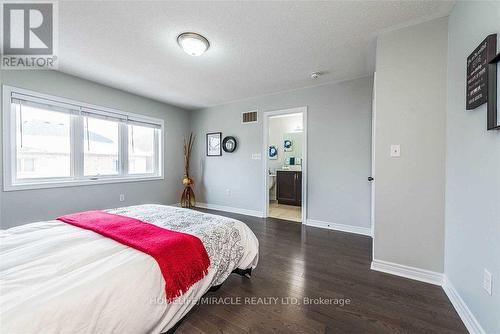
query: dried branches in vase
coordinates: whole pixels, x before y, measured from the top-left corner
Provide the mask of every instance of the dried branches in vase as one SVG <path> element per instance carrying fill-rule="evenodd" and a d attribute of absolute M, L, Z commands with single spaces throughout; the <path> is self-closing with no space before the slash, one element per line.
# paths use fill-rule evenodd
<path fill-rule="evenodd" d="M 192 187 L 194 184 L 193 180 L 189 176 L 189 167 L 190 157 L 192 150 L 193 144 L 195 139 L 192 133 L 191 133 L 187 142 L 184 138 L 184 153 L 185 171 L 184 176 L 182 182 L 185 187 L 181 197 L 181 206 L 184 208 L 190 208 L 195 206 L 195 196 Z"/>

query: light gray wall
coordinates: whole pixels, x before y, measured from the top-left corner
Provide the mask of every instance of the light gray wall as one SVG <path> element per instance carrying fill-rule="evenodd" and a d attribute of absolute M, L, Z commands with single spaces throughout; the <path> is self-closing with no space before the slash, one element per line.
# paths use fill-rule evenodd
<path fill-rule="evenodd" d="M 6 228 L 25 223 L 42 220 L 52 219 L 62 214 L 91 209 L 99 209 L 145 203 L 153 203 L 170 204 L 178 202 L 182 187 L 180 181 L 183 174 L 183 164 L 182 141 L 183 137 L 189 130 L 189 112 L 178 108 L 58 72 L 50 71 L 0 71 L 1 83 L 14 86 L 103 106 L 163 119 L 165 123 L 165 163 L 164 170 L 165 180 L 122 183 L 88 186 L 1 192 L 0 203 L 0 227 Z M 125 194 L 125 202 L 119 202 L 119 194 Z"/>
<path fill-rule="evenodd" d="M 192 112 L 192 128 L 196 130 L 197 139 L 193 155 L 192 171 L 196 183 L 195 190 L 198 202 L 220 205 L 262 212 L 264 191 L 263 184 L 263 164 L 261 160 L 251 160 L 252 153 L 262 153 L 263 132 L 262 127 L 262 112 L 302 106 L 308 106 L 308 218 L 316 220 L 366 227 L 370 227 L 370 185 L 366 179 L 371 169 L 370 155 L 371 151 L 371 114 L 372 76 L 345 82 L 320 86 L 260 97 Z M 205 133 L 221 131 L 223 136 L 232 135 L 238 138 L 238 148 L 235 153 L 225 154 L 221 157 L 205 157 Z M 259 124 L 241 125 L 241 112 L 259 109 Z M 230 189 L 230 196 L 225 190 Z"/>
<path fill-rule="evenodd" d="M 466 58 L 486 36 L 492 33 L 500 34 L 500 2 L 458 2 L 449 17 L 448 89 L 447 126 L 447 158 L 446 213 L 445 274 L 454 286 L 487 333 L 500 333 L 500 131 L 486 131 L 486 104 L 470 111 L 465 110 Z M 489 296 L 482 288 L 483 271 L 486 267 L 493 275 L 493 296 Z"/>
<path fill-rule="evenodd" d="M 376 77 L 375 182 L 375 222 L 374 259 L 440 272 L 443 272 L 444 242 L 445 137 L 446 96 L 447 17 L 387 33 L 379 36 L 377 44 Z M 390 158 L 390 144 L 401 144 L 401 158 Z"/>

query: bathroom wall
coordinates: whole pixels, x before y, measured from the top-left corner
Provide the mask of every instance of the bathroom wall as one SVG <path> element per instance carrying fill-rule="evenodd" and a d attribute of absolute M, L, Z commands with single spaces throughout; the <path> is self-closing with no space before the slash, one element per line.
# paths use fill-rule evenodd
<path fill-rule="evenodd" d="M 278 154 L 277 159 L 272 159 L 268 157 L 268 166 L 272 174 L 275 174 L 275 170 L 283 168 L 286 165 L 289 157 L 295 157 L 295 166 L 290 166 L 291 169 L 300 170 L 300 164 L 297 160 L 302 158 L 302 139 L 303 135 L 302 128 L 302 114 L 293 114 L 291 115 L 277 116 L 269 119 L 269 145 L 275 146 L 278 150 Z M 292 139 L 292 151 L 286 152 L 284 150 L 284 143 L 285 135 L 288 139 Z"/>

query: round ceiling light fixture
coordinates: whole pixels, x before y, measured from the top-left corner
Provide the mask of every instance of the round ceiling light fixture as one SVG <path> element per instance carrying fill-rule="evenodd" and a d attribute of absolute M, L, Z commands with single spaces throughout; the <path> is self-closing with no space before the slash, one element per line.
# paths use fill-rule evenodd
<path fill-rule="evenodd" d="M 206 52 L 210 46 L 209 41 L 203 36 L 199 34 L 191 32 L 186 32 L 181 34 L 177 37 L 177 41 L 180 47 L 188 54 L 192 56 L 199 56 Z"/>
<path fill-rule="evenodd" d="M 315 72 L 311 73 L 310 77 L 312 78 L 310 79 L 317 79 L 323 74 L 320 72 Z"/>

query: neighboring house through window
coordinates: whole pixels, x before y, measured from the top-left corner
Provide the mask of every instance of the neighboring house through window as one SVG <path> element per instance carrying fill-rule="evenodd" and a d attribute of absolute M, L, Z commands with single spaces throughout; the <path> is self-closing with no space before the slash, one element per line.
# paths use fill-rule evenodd
<path fill-rule="evenodd" d="M 52 187 L 80 184 L 91 184 L 162 178 L 163 156 L 162 152 L 163 124 L 162 120 L 115 110 L 8 86 L 3 87 L 4 100 L 4 170 L 5 190 L 9 190 Z"/>

